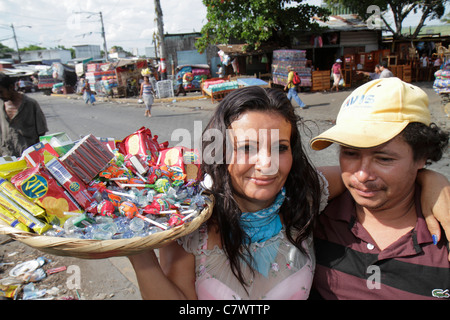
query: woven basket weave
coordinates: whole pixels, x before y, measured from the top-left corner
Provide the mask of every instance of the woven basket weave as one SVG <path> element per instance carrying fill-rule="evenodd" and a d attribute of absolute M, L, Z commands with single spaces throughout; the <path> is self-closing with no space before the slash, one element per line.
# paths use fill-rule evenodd
<path fill-rule="evenodd" d="M 214 204 L 214 198 L 211 194 L 206 207 L 202 210 L 200 214 L 191 221 L 179 226 L 144 237 L 136 237 L 128 239 L 98 240 L 56 237 L 44 236 L 34 233 L 27 232 L 13 228 L 0 219 L 0 234 L 4 234 L 31 247 L 47 253 L 62 256 L 68 256 L 86 259 L 102 259 L 117 256 L 126 256 L 135 254 L 150 249 L 155 249 L 163 246 L 167 243 L 194 231 L 211 216 Z"/>

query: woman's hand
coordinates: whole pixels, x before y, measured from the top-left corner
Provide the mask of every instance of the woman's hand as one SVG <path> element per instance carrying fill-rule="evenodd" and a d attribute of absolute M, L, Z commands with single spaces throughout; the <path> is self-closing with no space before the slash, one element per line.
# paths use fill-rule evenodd
<path fill-rule="evenodd" d="M 441 238 L 441 225 L 446 235 L 447 241 L 450 239 L 450 184 L 447 178 L 443 175 L 434 171 L 424 169 L 419 171 L 417 178 L 417 182 L 422 186 L 421 199 L 422 211 L 426 221 L 429 230 L 433 238 L 433 243 L 437 244 Z M 450 253 L 449 255 L 449 262 L 450 260 Z"/>

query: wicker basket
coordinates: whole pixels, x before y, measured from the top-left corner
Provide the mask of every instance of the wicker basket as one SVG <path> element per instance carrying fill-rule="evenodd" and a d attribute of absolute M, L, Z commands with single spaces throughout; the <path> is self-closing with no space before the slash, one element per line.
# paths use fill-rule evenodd
<path fill-rule="evenodd" d="M 47 253 L 62 256 L 68 256 L 86 259 L 102 259 L 117 256 L 126 256 L 138 253 L 148 249 L 155 249 L 163 246 L 169 242 L 192 232 L 199 228 L 201 224 L 207 220 L 211 215 L 214 204 L 214 197 L 210 195 L 207 207 L 203 209 L 201 213 L 191 221 L 179 226 L 144 237 L 136 237 L 128 239 L 98 240 L 56 237 L 43 236 L 33 233 L 27 232 L 13 228 L 0 219 L 0 234 L 4 234 L 31 247 Z"/>

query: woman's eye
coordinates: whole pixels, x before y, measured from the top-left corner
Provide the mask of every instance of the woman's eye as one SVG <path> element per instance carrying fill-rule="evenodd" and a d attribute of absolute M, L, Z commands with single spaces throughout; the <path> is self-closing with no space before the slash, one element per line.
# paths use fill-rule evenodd
<path fill-rule="evenodd" d="M 276 145 L 272 147 L 272 151 L 285 152 L 289 150 L 290 146 L 285 144 L 279 144 L 281 145 Z"/>

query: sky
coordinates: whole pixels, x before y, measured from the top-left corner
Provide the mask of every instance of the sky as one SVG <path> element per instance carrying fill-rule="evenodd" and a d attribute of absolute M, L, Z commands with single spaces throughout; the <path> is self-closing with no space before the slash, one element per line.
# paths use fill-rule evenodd
<path fill-rule="evenodd" d="M 105 29 L 106 39 L 108 50 L 112 46 L 120 46 L 131 53 L 135 47 L 140 55 L 145 55 L 145 47 L 153 47 L 153 34 L 157 29 L 155 18 L 154 1 L 150 0 L 129 1 L 121 0 L 81 0 L 0 0 L 0 42 L 11 48 L 16 48 L 12 35 L 11 23 L 15 28 L 19 48 L 34 45 L 49 48 L 54 48 L 60 45 L 70 48 L 74 45 L 87 44 L 93 44 L 100 45 L 103 50 L 103 41 L 101 35 L 101 25 L 99 12 L 102 13 Z M 165 33 L 182 33 L 199 32 L 206 21 L 206 9 L 201 0 L 161 0 Z M 408 17 L 404 22 L 404 26 L 414 25 L 418 20 L 417 16 Z M 308 3 L 319 5 L 322 0 L 307 0 Z M 437 19 L 428 24 L 438 24 Z"/>

